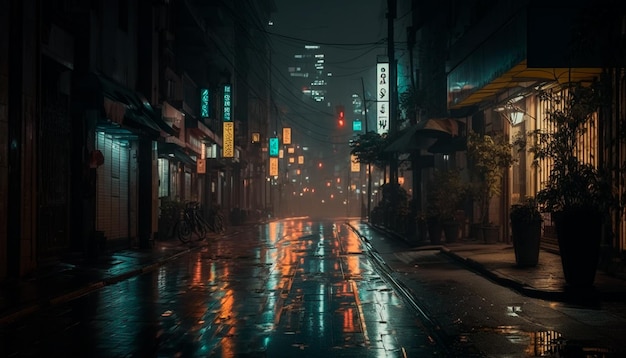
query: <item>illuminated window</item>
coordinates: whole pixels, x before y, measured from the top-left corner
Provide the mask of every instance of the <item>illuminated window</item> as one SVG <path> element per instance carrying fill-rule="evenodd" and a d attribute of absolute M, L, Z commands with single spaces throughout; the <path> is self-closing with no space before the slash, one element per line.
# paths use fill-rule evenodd
<path fill-rule="evenodd" d="M 162 158 L 158 158 L 157 164 L 158 170 L 159 181 L 158 192 L 158 197 L 169 197 L 169 186 L 170 188 L 169 175 L 170 172 L 169 167 L 169 160 Z"/>
<path fill-rule="evenodd" d="M 581 135 L 578 141 L 579 146 L 576 150 L 576 154 L 580 161 L 598 167 L 598 156 L 599 152 L 598 145 L 598 134 L 597 130 L 590 130 Z M 551 111 L 563 109 L 564 105 L 563 100 L 558 103 L 552 101 L 539 99 L 538 104 L 538 111 L 536 125 L 538 130 L 549 133 L 555 130 L 555 124 L 548 121 L 547 116 L 547 111 Z M 547 158 L 538 162 L 538 167 L 536 168 L 535 187 L 539 190 L 543 189 L 543 183 L 547 182 L 553 162 L 551 158 Z M 589 124 L 589 128 L 598 129 L 598 117 L 596 112 Z M 566 91 L 562 91 L 563 95 L 566 95 Z"/>

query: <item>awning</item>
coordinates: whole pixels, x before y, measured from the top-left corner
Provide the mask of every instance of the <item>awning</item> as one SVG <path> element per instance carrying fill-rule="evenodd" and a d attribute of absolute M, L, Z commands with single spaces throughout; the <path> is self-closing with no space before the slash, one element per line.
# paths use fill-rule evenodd
<path fill-rule="evenodd" d="M 196 161 L 184 151 L 181 147 L 174 143 L 158 142 L 157 148 L 158 156 L 162 158 L 174 159 L 185 164 L 192 166 L 196 166 Z"/>
<path fill-rule="evenodd" d="M 515 88 L 526 87 L 530 84 L 545 82 L 552 82 L 562 84 L 571 82 L 590 81 L 599 76 L 602 70 L 601 68 L 528 68 L 526 59 L 520 63 L 514 66 L 506 72 L 480 88 L 463 88 L 456 92 L 450 92 L 451 97 L 456 98 L 456 102 L 448 104 L 450 109 L 457 109 L 468 106 L 474 105 L 487 100 L 506 90 Z"/>
<path fill-rule="evenodd" d="M 91 109 L 102 110 L 105 115 L 113 122 L 146 131 L 154 136 L 159 136 L 161 131 L 174 135 L 175 131 L 157 114 L 146 99 L 139 94 L 131 90 L 100 74 L 95 73 L 91 73 L 85 77 L 81 82 L 75 97 L 77 100 L 75 105 L 79 109 Z"/>
<path fill-rule="evenodd" d="M 432 118 L 419 122 L 415 125 L 409 127 L 400 132 L 398 138 L 385 148 L 385 152 L 401 152 L 406 153 L 418 150 L 429 148 L 439 140 L 444 140 L 453 138 L 459 136 L 459 127 L 460 123 L 455 119 L 449 118 Z"/>
<path fill-rule="evenodd" d="M 467 137 L 463 136 L 457 136 L 459 137 L 442 138 L 435 141 L 431 146 L 427 148 L 427 152 L 435 154 L 437 153 L 444 154 L 450 154 L 456 152 L 463 151 L 467 150 Z"/>

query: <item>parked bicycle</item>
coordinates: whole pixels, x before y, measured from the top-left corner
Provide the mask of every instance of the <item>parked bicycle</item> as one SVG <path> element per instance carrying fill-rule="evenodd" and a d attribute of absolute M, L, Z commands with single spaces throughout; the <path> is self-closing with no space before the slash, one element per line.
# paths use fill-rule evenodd
<path fill-rule="evenodd" d="M 216 233 L 224 233 L 226 230 L 225 225 L 225 221 L 224 216 L 219 206 L 215 206 L 210 209 L 209 216 L 208 225 L 211 230 Z"/>
<path fill-rule="evenodd" d="M 181 242 L 186 243 L 190 241 L 193 233 L 195 233 L 199 240 L 205 239 L 209 226 L 207 222 L 202 217 L 200 210 L 200 206 L 198 202 L 188 202 L 181 211 L 179 220 L 176 226 L 176 234 Z"/>

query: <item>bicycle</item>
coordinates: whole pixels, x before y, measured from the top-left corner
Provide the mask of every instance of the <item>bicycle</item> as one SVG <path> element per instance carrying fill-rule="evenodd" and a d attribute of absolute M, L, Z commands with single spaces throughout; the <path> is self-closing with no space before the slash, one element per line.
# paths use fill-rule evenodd
<path fill-rule="evenodd" d="M 196 234 L 198 238 L 198 241 L 205 239 L 208 228 L 208 226 L 200 214 L 199 203 L 195 202 L 190 202 L 185 205 L 185 208 L 181 210 L 179 222 L 177 223 L 176 232 L 178 237 L 181 242 L 186 243 L 191 240 L 192 233 Z"/>
<path fill-rule="evenodd" d="M 225 226 L 225 222 L 223 214 L 219 207 L 213 207 L 209 213 L 209 221 L 208 226 L 213 232 L 218 233 L 223 233 L 226 231 Z"/>

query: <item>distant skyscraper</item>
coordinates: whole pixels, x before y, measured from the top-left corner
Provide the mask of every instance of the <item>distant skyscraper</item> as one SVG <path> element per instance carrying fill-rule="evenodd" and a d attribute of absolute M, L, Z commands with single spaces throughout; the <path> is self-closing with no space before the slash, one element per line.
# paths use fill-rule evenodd
<path fill-rule="evenodd" d="M 306 45 L 303 52 L 299 54 L 295 54 L 293 58 L 293 65 L 290 65 L 288 69 L 291 78 L 300 86 L 302 93 L 317 102 L 322 102 L 326 101 L 327 87 L 327 78 L 331 75 L 325 72 L 325 56 L 319 45 Z"/>

